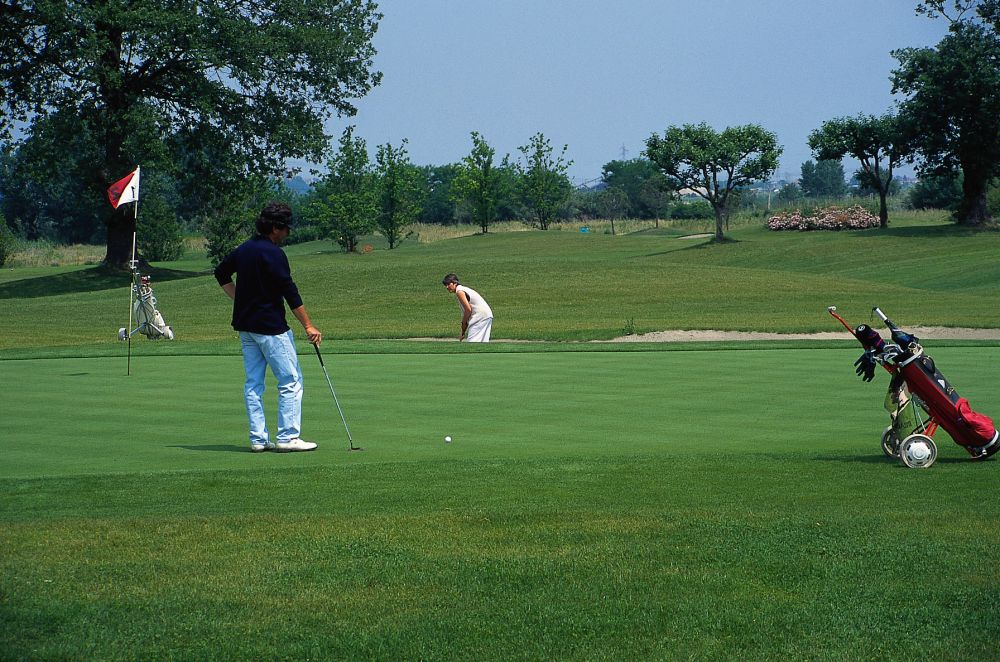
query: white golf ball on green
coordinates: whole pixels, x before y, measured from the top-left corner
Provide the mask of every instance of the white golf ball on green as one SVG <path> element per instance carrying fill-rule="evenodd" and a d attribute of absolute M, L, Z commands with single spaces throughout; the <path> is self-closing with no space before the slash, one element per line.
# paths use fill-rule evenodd
<path fill-rule="evenodd" d="M 452 439 L 451 436 L 445 436 L 444 440 L 445 440 L 446 443 L 451 443 Z"/>

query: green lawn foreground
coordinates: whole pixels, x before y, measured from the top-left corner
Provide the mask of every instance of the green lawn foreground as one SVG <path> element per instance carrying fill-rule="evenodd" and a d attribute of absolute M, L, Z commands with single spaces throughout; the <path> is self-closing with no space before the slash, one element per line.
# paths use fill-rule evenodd
<path fill-rule="evenodd" d="M 882 456 L 877 440 L 888 418 L 881 408 L 887 377 L 865 385 L 852 374 L 857 347 L 815 349 L 387 354 L 336 354 L 327 361 L 356 442 L 367 450 L 349 454 L 345 433 L 314 356 L 304 355 L 306 436 L 322 442 L 315 454 L 246 453 L 239 356 L 139 356 L 127 378 L 121 356 L 1 361 L 5 433 L 0 440 L 0 656 L 5 658 L 176 659 L 526 659 L 553 658 L 620 659 L 996 659 L 1000 605 L 997 461 L 974 464 L 942 432 L 939 461 L 929 470 L 908 470 Z M 994 374 L 1000 347 L 935 345 L 927 348 L 952 383 L 981 411 L 1000 417 Z"/>

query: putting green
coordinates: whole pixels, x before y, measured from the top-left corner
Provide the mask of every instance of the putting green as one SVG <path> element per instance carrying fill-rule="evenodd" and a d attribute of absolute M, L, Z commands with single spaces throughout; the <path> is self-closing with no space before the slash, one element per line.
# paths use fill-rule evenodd
<path fill-rule="evenodd" d="M 1 476 L 41 476 L 89 473 L 172 471 L 476 458 L 519 458 L 584 455 L 757 453 L 872 454 L 887 417 L 880 407 L 885 383 L 865 384 L 855 379 L 851 365 L 856 349 L 799 350 L 705 351 L 406 355 L 331 355 L 328 365 L 354 439 L 366 452 L 347 454 L 347 436 L 318 363 L 309 354 L 301 357 L 306 378 L 303 436 L 322 444 L 316 454 L 248 454 L 242 397 L 242 365 L 239 356 L 146 356 L 135 359 L 132 376 L 125 376 L 121 358 L 5 361 L 0 395 L 7 409 L 19 414 L 7 420 Z M 992 395 L 990 366 L 1000 360 L 1000 347 L 946 348 L 935 354 L 943 371 L 978 410 L 1000 412 L 1000 403 Z M 271 381 L 266 397 L 273 434 L 276 392 Z M 962 453 L 943 435 L 942 457 Z M 445 434 L 456 440 L 445 446 Z"/>

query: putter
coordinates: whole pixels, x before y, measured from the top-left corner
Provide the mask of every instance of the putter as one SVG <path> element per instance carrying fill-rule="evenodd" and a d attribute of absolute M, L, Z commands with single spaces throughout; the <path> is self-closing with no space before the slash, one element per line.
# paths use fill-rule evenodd
<path fill-rule="evenodd" d="M 349 451 L 360 451 L 364 449 L 354 446 L 352 437 L 345 417 L 336 394 L 333 384 L 317 344 L 313 344 L 315 350 L 325 376 L 332 394 L 339 413 L 344 425 L 349 441 Z"/>

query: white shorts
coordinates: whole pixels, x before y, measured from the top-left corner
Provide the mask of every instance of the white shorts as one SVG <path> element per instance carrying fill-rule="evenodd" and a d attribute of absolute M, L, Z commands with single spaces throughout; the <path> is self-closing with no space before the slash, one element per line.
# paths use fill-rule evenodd
<path fill-rule="evenodd" d="M 466 334 L 466 342 L 489 342 L 491 333 L 493 318 L 489 317 L 469 324 Z"/>

